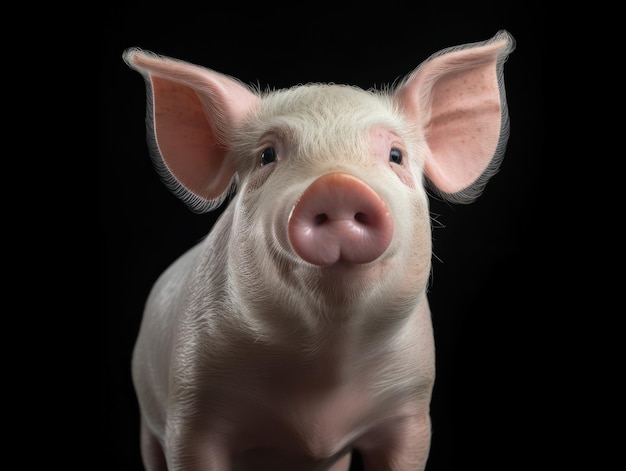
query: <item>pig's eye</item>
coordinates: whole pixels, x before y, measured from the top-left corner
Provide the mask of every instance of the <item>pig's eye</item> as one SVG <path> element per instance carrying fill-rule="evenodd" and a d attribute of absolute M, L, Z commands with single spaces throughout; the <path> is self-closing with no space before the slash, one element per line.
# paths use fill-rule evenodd
<path fill-rule="evenodd" d="M 261 166 L 274 162 L 276 159 L 276 150 L 272 147 L 267 147 L 262 151 L 261 156 Z"/>
<path fill-rule="evenodd" d="M 393 148 L 390 150 L 389 161 L 397 164 L 401 164 L 403 159 L 402 151 L 396 148 Z"/>

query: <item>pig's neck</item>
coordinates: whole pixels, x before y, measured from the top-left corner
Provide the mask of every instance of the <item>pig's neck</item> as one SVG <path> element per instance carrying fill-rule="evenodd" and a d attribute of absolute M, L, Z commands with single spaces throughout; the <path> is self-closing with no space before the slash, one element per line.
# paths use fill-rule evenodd
<path fill-rule="evenodd" d="M 240 329 L 241 336 L 255 342 L 270 345 L 281 343 L 281 348 L 293 348 L 298 351 L 318 352 L 331 351 L 338 345 L 349 346 L 348 350 L 365 351 L 387 343 L 405 330 L 405 326 L 421 311 L 428 310 L 425 290 L 416 294 L 414 286 L 392 278 L 407 279 L 403 274 L 389 273 L 384 265 L 368 268 L 340 267 L 336 270 L 317 269 L 306 263 L 297 264 L 291 260 L 269 257 L 261 251 L 250 250 L 241 262 L 242 251 L 250 249 L 248 242 L 232 232 L 233 207 L 226 210 L 211 236 L 223 248 L 225 241 L 243 240 L 237 244 L 230 244 L 230 255 L 223 259 L 221 254 L 211 246 L 210 240 L 205 251 L 212 260 L 210 264 L 226 264 L 228 275 L 223 299 L 230 304 L 226 310 L 230 313 L 223 321 L 232 323 L 227 329 Z M 251 256 L 258 258 L 250 263 Z"/>

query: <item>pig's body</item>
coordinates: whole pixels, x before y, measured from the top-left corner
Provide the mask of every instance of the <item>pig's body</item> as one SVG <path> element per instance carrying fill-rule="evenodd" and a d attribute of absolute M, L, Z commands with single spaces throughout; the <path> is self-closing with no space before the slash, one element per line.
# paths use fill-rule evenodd
<path fill-rule="evenodd" d="M 180 62 L 161 59 L 132 50 L 126 60 L 148 78 L 153 100 L 149 124 L 156 138 L 154 157 L 172 189 L 197 210 L 210 210 L 222 201 L 237 174 L 237 193 L 206 239 L 182 256 L 157 281 L 148 300 L 133 360 L 133 377 L 142 415 L 142 453 L 147 470 L 348 470 L 352 450 L 359 450 L 366 470 L 420 470 L 426 465 L 430 440 L 429 404 L 434 380 L 434 346 L 426 290 L 430 272 L 431 240 L 428 199 L 422 182 L 424 171 L 443 193 L 460 194 L 493 169 L 493 157 L 502 153 L 506 134 L 506 111 L 501 90 L 501 65 L 513 46 L 508 34 L 502 33 L 490 41 L 475 45 L 460 56 L 477 69 L 469 74 L 467 64 L 442 74 L 441 66 L 413 74 L 394 94 L 334 85 L 309 85 L 259 96 L 226 76 Z M 447 155 L 438 128 L 449 128 L 474 98 L 451 108 L 450 88 L 469 81 L 462 94 L 478 93 L 482 105 L 474 105 L 451 140 L 463 143 Z M 471 163 L 442 177 L 446 168 L 457 168 L 457 150 L 472 149 Z"/>
<path fill-rule="evenodd" d="M 214 248 L 222 238 L 232 237 L 233 210 L 229 207 L 208 238 L 171 265 L 156 284 L 147 304 L 153 322 L 144 322 L 134 355 L 133 374 L 143 413 L 144 440 L 170 444 L 171 469 L 286 469 L 323 469 L 357 447 L 362 453 L 390 440 L 409 447 L 414 470 L 426 460 L 430 430 L 428 410 L 434 374 L 434 353 L 428 304 L 423 293 L 408 306 L 389 306 L 369 294 L 371 285 L 354 300 L 334 300 L 331 307 L 323 305 L 304 284 L 300 294 L 305 301 L 284 299 L 279 306 L 265 302 L 261 291 L 291 292 L 293 284 L 275 271 L 269 278 L 263 276 L 252 285 L 231 284 L 245 309 L 233 309 L 232 295 L 223 280 L 213 280 L 209 285 L 195 286 L 190 274 L 215 270 L 227 266 L 227 254 Z M 362 279 L 357 268 L 353 274 L 348 266 L 339 276 L 350 276 L 353 284 Z M 207 297 L 213 301 L 199 312 L 195 306 L 206 304 Z M 194 466 L 184 459 L 193 456 Z M 247 308 L 256 314 L 252 319 Z"/>

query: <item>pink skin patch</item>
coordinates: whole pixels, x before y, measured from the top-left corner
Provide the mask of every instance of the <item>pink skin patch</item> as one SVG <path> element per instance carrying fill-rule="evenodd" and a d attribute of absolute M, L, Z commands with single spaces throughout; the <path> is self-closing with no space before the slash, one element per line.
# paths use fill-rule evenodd
<path fill-rule="evenodd" d="M 375 126 L 370 131 L 369 142 L 370 140 L 370 148 L 375 158 L 385 165 L 388 165 L 397 175 L 400 178 L 401 182 L 410 188 L 415 188 L 415 183 L 412 175 L 409 170 L 408 161 L 408 153 L 402 139 L 395 133 L 381 126 Z M 390 155 L 393 148 L 401 152 L 402 160 L 400 163 L 391 162 Z"/>

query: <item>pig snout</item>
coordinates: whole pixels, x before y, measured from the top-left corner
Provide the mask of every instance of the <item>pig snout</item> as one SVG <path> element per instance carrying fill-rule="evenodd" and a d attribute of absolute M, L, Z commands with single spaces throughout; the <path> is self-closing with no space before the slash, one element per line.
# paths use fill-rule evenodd
<path fill-rule="evenodd" d="M 330 266 L 339 262 L 362 264 L 374 261 L 384 253 L 391 241 L 393 233 L 393 220 L 387 206 L 378 194 L 362 180 L 345 173 L 331 173 L 318 178 L 306 189 L 293 208 L 288 221 L 288 234 L 291 245 L 298 256 L 309 263 L 320 266 Z"/>

